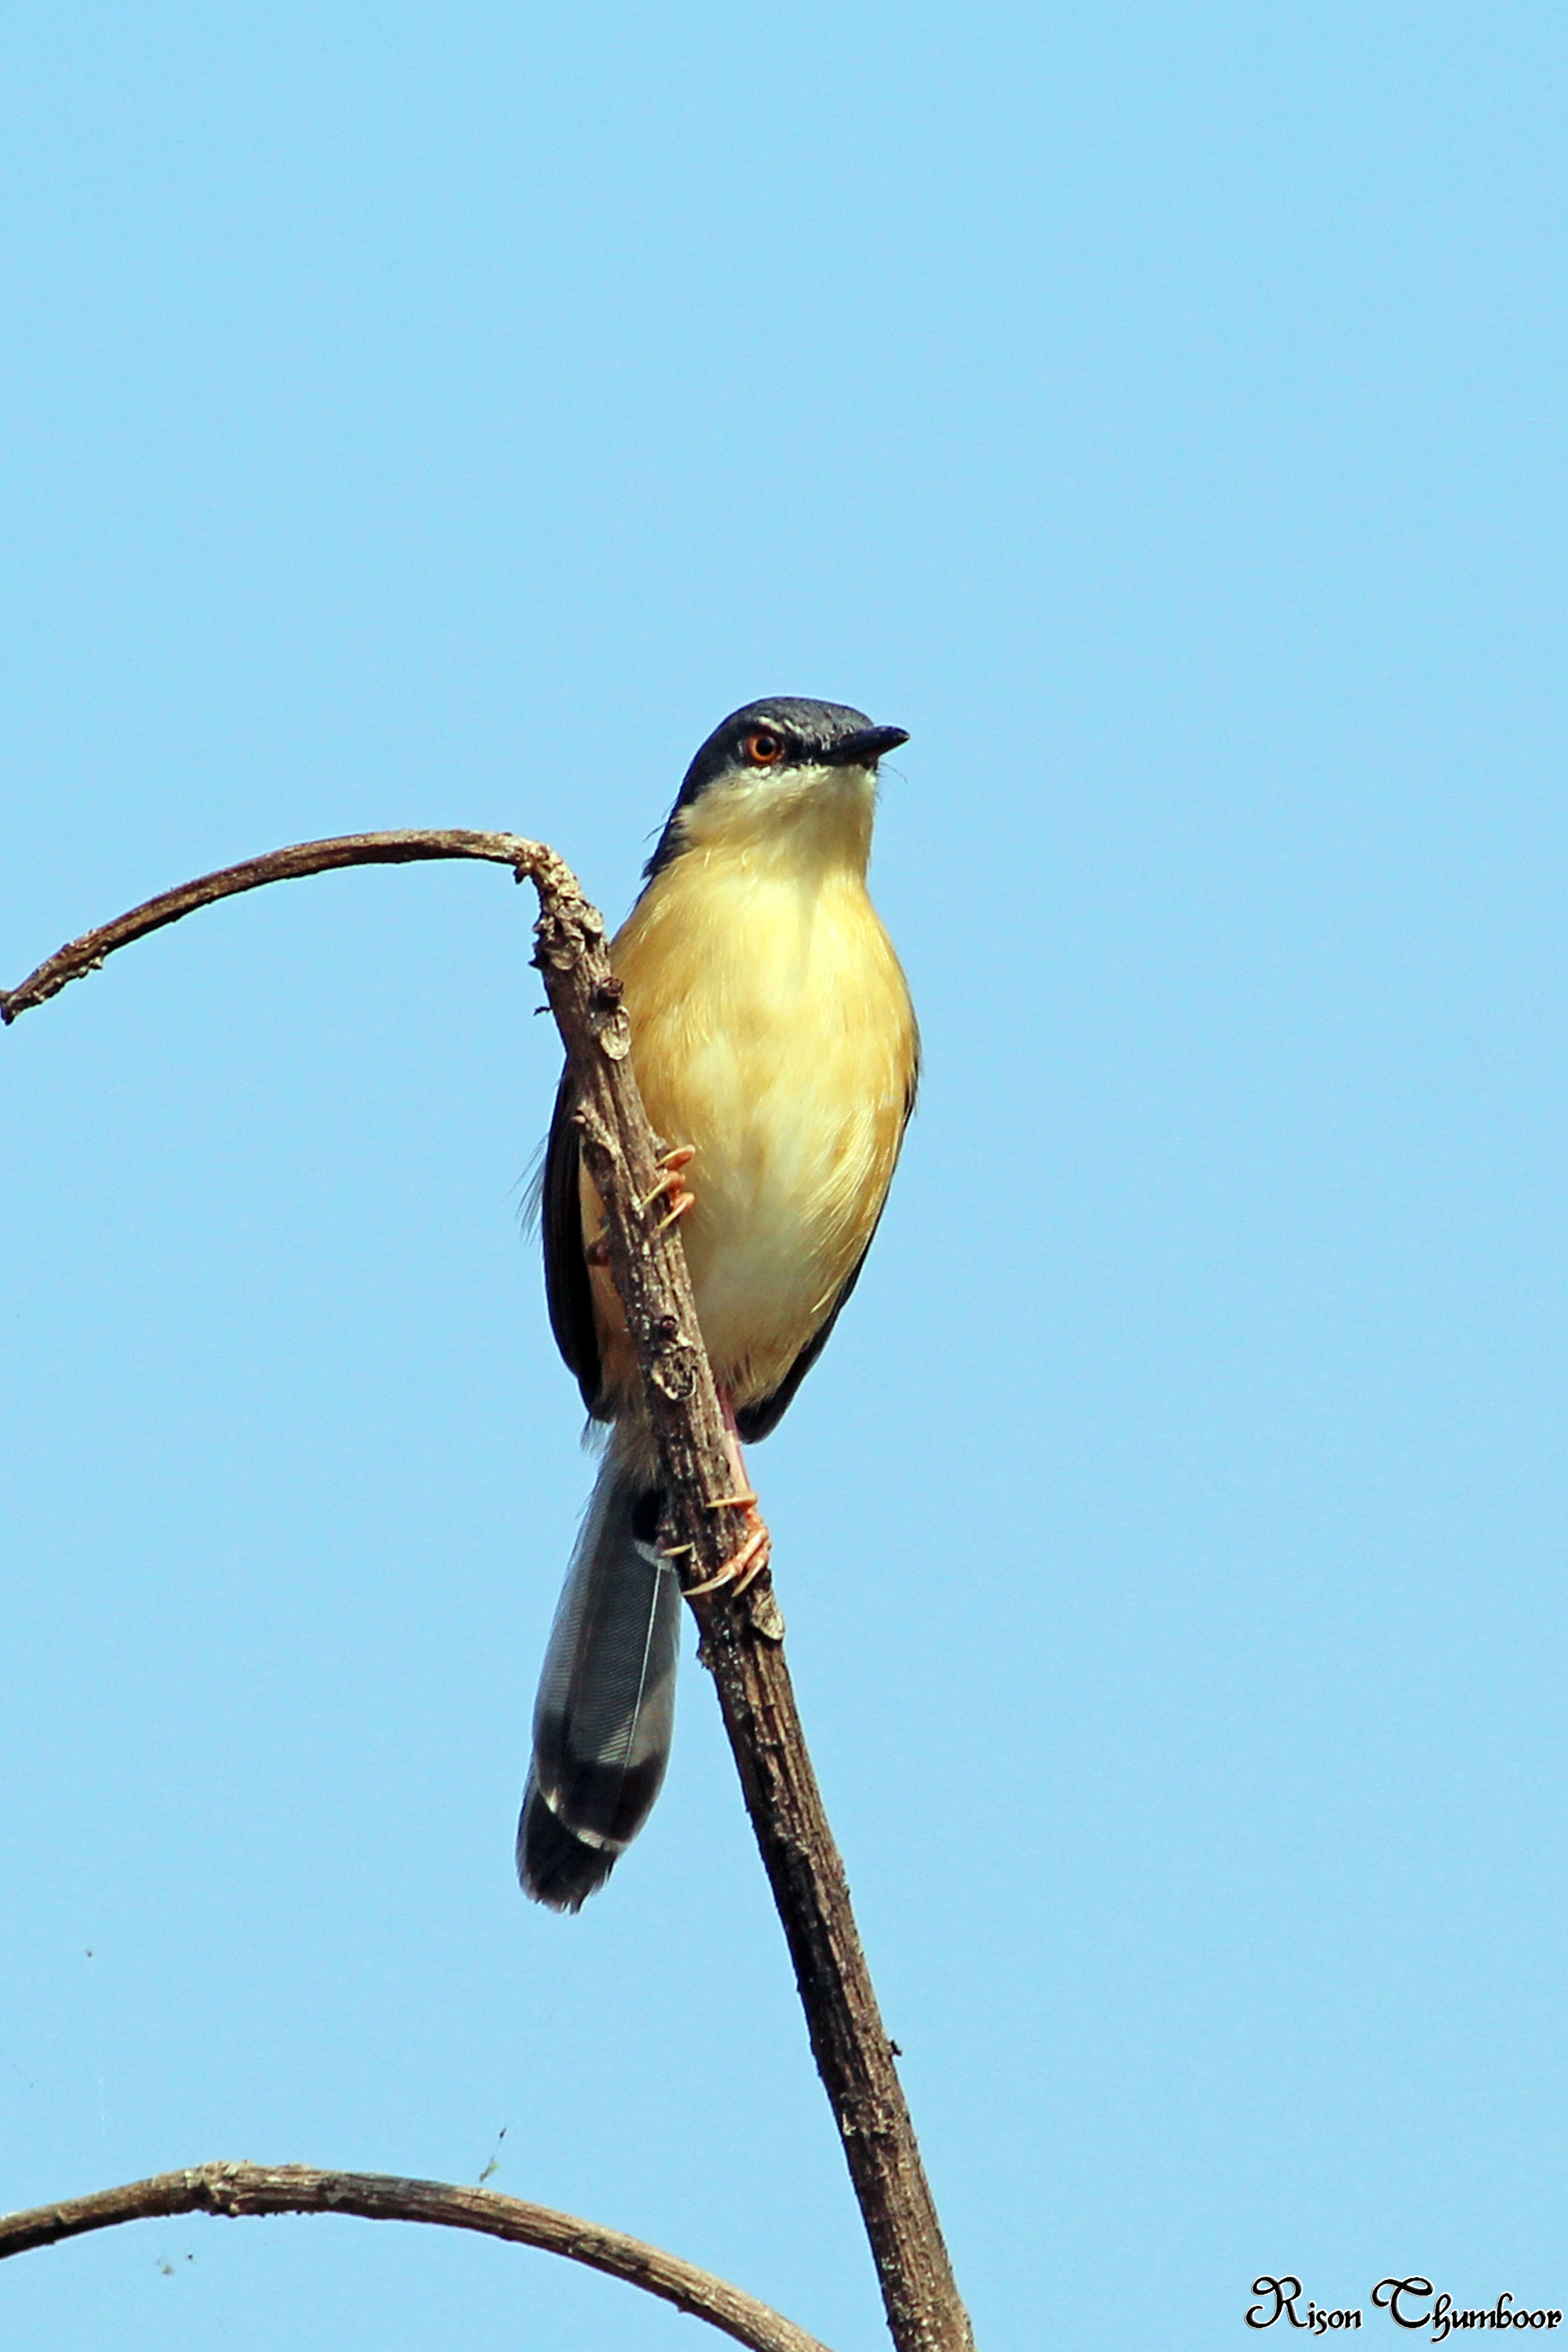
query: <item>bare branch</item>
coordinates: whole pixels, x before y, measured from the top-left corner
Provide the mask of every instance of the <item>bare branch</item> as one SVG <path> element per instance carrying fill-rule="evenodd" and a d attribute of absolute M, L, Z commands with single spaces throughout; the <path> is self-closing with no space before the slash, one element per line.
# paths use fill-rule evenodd
<path fill-rule="evenodd" d="M 19 1013 L 47 1000 L 74 980 L 98 969 L 110 952 L 221 898 L 268 884 L 351 866 L 476 857 L 513 866 L 519 878 L 557 860 L 543 845 L 506 835 L 462 829 L 431 830 L 420 829 L 345 836 L 293 845 L 219 871 L 166 892 L 60 948 L 12 992 L 0 991 L 0 1020 L 8 1025 Z"/>
<path fill-rule="evenodd" d="M 660 1223 L 658 1148 L 632 1073 L 630 1024 L 610 961 L 604 922 L 562 860 L 542 845 L 503 835 L 452 831 L 354 835 L 288 848 L 171 892 L 62 950 L 0 1003 L 5 1019 L 46 998 L 120 945 L 231 892 L 342 866 L 457 856 L 489 857 L 534 879 L 540 900 L 536 958 L 575 1079 L 585 1160 L 605 1206 L 608 1257 L 643 1378 L 683 1587 L 704 1587 L 745 1540 L 747 1519 L 732 1503 L 726 1430 L 700 1333 L 679 1228 Z M 845 1871 L 822 1804 L 782 1647 L 784 1622 L 765 1569 L 739 1601 L 722 1589 L 688 1593 L 791 1955 L 816 2063 L 838 2125 L 898 2352 L 973 2352 L 973 2344 L 850 1906 Z"/>
<path fill-rule="evenodd" d="M 782 1646 L 783 1624 L 766 1570 L 739 1603 L 721 1590 L 689 1599 L 702 1633 L 700 1654 L 711 1669 L 751 1818 L 789 1945 L 816 2059 L 839 2127 L 898 2352 L 972 2352 L 973 2334 L 961 2301 L 851 1908 L 845 1871 L 822 1803 Z M 724 1425 L 676 1225 L 661 1230 L 658 1149 L 632 1071 L 630 1027 L 605 946 L 602 919 L 579 898 L 540 882 L 539 963 L 581 1097 L 584 1156 L 605 1207 L 610 1264 L 642 1373 L 683 1585 L 703 1585 L 738 1549 L 746 1529 L 742 1512 L 721 1502 L 731 1490 Z"/>
<path fill-rule="evenodd" d="M 700 2318 L 753 2352 L 826 2352 L 826 2347 L 781 2315 L 719 2278 L 641 2241 L 554 2210 L 482 2189 L 394 2176 L 220 2162 L 163 2174 L 82 2198 L 0 2217 L 0 2259 L 85 2233 L 140 2220 L 196 2212 L 232 2216 L 320 2212 L 342 2213 L 375 2221 L 400 2221 L 466 2230 L 556 2253 L 626 2281 Z"/>

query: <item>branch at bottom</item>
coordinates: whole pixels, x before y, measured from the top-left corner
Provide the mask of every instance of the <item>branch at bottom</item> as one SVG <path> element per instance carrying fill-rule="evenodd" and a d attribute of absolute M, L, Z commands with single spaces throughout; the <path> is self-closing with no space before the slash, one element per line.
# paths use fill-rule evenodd
<path fill-rule="evenodd" d="M 556 2253 L 628 2282 L 705 2321 L 752 2352 L 826 2352 L 819 2341 L 769 2307 L 729 2284 L 646 2242 L 557 2210 L 479 2189 L 387 2175 L 322 2170 L 310 2167 L 216 2162 L 146 2179 L 79 2199 L 0 2217 L 0 2259 L 84 2233 L 141 2220 L 198 2212 L 231 2216 L 326 2212 L 466 2230 Z"/>

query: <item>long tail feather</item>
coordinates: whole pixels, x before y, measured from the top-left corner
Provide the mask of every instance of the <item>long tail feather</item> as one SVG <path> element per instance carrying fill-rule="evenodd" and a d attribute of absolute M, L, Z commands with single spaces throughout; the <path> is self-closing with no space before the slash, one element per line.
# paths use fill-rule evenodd
<path fill-rule="evenodd" d="M 647 1818 L 662 1783 L 670 1748 L 680 1616 L 680 1590 L 671 1565 L 656 1549 L 661 1498 L 632 1468 L 611 1441 L 565 1582 L 548 1646 L 535 1707 L 532 1766 L 518 1831 L 517 1868 L 526 1893 L 552 1908 L 574 1911 L 603 1881 Z"/>

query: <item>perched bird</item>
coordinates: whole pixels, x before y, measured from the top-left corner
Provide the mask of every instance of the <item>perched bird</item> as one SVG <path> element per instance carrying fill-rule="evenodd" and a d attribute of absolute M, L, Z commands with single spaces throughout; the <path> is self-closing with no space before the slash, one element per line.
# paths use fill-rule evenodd
<path fill-rule="evenodd" d="M 750 704 L 725 719 L 696 753 L 647 869 L 643 892 L 611 948 L 631 1023 L 634 1069 L 651 1121 L 669 1150 L 670 1216 L 679 1213 L 700 1327 L 735 1444 L 766 1436 L 788 1406 L 855 1285 L 883 1207 L 916 1090 L 920 1045 L 906 981 L 866 887 L 879 759 L 909 738 L 844 706 L 782 697 Z M 642 1826 L 664 1777 L 671 1735 L 681 1600 L 677 1576 L 658 1547 L 662 1502 L 637 1366 L 602 1248 L 602 1204 L 581 1160 L 569 1072 L 558 1093 L 542 1180 L 542 1233 L 549 1310 L 556 1341 L 594 1420 L 611 1424 L 607 1445 L 554 1622 L 535 1706 L 532 1767 L 517 1837 L 518 1873 L 529 1895 L 557 1909 L 577 1910 Z"/>

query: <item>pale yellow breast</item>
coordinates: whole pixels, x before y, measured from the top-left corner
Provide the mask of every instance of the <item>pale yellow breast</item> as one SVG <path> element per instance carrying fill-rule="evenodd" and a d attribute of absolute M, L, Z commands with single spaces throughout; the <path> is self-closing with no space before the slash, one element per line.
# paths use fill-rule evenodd
<path fill-rule="evenodd" d="M 704 1335 L 720 1382 L 741 1405 L 774 1390 L 827 1312 L 874 1229 L 894 1170 L 919 1049 L 905 978 L 858 872 L 852 866 L 755 859 L 719 847 L 686 855 L 656 878 L 613 945 L 633 1024 L 635 1066 L 652 1123 L 668 1143 L 696 1147 L 687 1180 L 697 1203 L 681 1226 Z"/>

